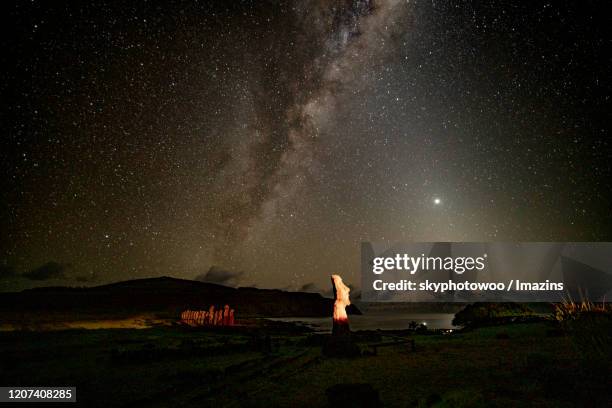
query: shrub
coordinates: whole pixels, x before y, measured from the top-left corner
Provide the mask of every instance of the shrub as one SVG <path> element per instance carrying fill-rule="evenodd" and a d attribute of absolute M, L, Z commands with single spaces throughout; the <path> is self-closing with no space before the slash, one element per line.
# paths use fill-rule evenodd
<path fill-rule="evenodd" d="M 579 319 L 584 313 L 591 313 L 612 314 L 612 305 L 604 303 L 598 304 L 593 303 L 587 300 L 584 300 L 580 302 L 575 302 L 570 299 L 554 305 L 554 316 L 557 321 L 562 322 Z"/>
<path fill-rule="evenodd" d="M 587 300 L 577 303 L 571 300 L 567 300 L 555 305 L 554 317 L 560 323 L 562 327 L 572 338 L 577 351 L 585 362 L 590 362 L 596 364 L 602 361 L 608 363 L 612 360 L 612 351 L 610 345 L 612 342 L 612 305 L 604 303 L 599 304 L 595 304 Z"/>
<path fill-rule="evenodd" d="M 495 323 L 508 321 L 518 317 L 529 317 L 535 314 L 523 304 L 515 303 L 498 303 L 482 302 L 468 305 L 462 310 L 455 314 L 452 324 L 456 326 L 468 326 L 472 327 Z"/>

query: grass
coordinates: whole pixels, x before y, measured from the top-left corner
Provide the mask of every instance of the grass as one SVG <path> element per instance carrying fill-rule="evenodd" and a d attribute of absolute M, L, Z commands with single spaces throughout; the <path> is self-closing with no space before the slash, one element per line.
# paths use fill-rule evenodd
<path fill-rule="evenodd" d="M 31 332 L 0 332 L 0 383 L 8 385 L 77 385 L 77 399 L 91 407 L 140 406 L 160 407 L 305 406 L 325 406 L 327 402 L 325 390 L 338 383 L 367 383 L 377 390 L 384 407 L 488 407 L 523 406 L 526 402 L 535 407 L 566 407 L 586 405 L 581 401 L 588 401 L 594 406 L 610 406 L 609 387 L 584 383 L 608 380 L 578 376 L 583 363 L 571 336 L 549 336 L 552 321 L 482 328 L 452 335 L 415 335 L 417 351 L 413 353 L 400 346 L 381 348 L 378 355 L 348 359 L 323 358 L 319 346 L 302 334 L 273 333 L 274 353 L 265 353 L 252 349 L 250 336 L 242 334 L 220 333 L 162 327 L 148 329 L 72 330 L 39 333 Z M 133 350 L 148 357 L 116 359 L 117 350 Z M 208 347 L 216 353 L 205 353 Z"/>
<path fill-rule="evenodd" d="M 608 314 L 608 315 L 612 314 L 612 304 L 604 303 L 597 304 L 587 300 L 576 302 L 570 299 L 564 299 L 563 301 L 554 305 L 554 315 L 556 320 L 560 322 L 566 322 L 566 321 L 579 319 L 582 315 L 587 313 Z"/>

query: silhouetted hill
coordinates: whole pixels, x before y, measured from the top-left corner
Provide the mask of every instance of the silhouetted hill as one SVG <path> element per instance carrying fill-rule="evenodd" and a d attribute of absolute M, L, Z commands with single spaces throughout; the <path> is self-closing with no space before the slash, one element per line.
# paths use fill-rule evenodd
<path fill-rule="evenodd" d="M 233 288 L 211 283 L 165 277 L 124 281 L 100 286 L 75 288 L 71 287 L 50 287 L 30 289 L 20 292 L 0 294 L 0 311 L 30 311 L 101 312 L 106 313 L 119 312 L 123 313 L 140 312 L 165 312 L 176 313 L 187 308 L 196 309 L 207 309 L 211 305 L 221 306 L 228 304 L 236 310 L 237 316 L 260 316 L 275 317 L 294 316 L 298 317 L 315 316 L 331 316 L 333 301 L 316 293 L 292 292 L 272 289 L 242 288 Z M 348 313 L 361 314 L 357 307 L 351 305 Z"/>

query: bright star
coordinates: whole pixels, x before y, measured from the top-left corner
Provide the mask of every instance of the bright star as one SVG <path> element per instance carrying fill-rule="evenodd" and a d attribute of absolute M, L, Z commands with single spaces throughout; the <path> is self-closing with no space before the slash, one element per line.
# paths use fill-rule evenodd
<path fill-rule="evenodd" d="M 434 198 L 433 202 L 434 202 L 435 205 L 437 205 L 441 204 L 441 199 L 439 198 Z"/>

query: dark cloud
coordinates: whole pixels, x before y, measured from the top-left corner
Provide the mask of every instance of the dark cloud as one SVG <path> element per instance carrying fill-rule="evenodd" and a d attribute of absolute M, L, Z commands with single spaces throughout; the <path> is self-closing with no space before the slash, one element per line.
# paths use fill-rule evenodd
<path fill-rule="evenodd" d="M 300 292 L 314 293 L 318 293 L 322 295 L 324 297 L 332 298 L 333 296 L 333 290 L 331 287 L 331 283 L 329 288 L 325 289 L 322 288 L 312 282 L 310 282 L 301 286 L 298 290 Z"/>
<path fill-rule="evenodd" d="M 70 266 L 66 264 L 62 264 L 52 261 L 38 267 L 21 275 L 27 279 L 41 281 L 46 280 L 57 279 L 61 279 L 66 277 L 66 272 Z"/>
<path fill-rule="evenodd" d="M 297 290 L 303 292 L 316 293 L 320 293 L 322 296 L 332 298 L 333 296 L 333 290 L 331 286 L 327 289 L 323 289 L 318 286 L 315 283 L 311 282 L 303 285 Z M 350 289 L 350 299 L 357 300 L 361 298 L 361 293 L 360 289 L 351 284 L 347 285 Z"/>
<path fill-rule="evenodd" d="M 298 291 L 303 292 L 317 293 L 321 293 L 322 291 L 317 285 L 312 282 L 302 285 L 298 290 Z"/>
<path fill-rule="evenodd" d="M 204 274 L 196 276 L 195 280 L 203 282 L 211 283 L 220 284 L 228 286 L 237 286 L 240 279 L 244 272 L 237 271 L 239 272 L 229 271 L 219 267 L 213 266 Z"/>

